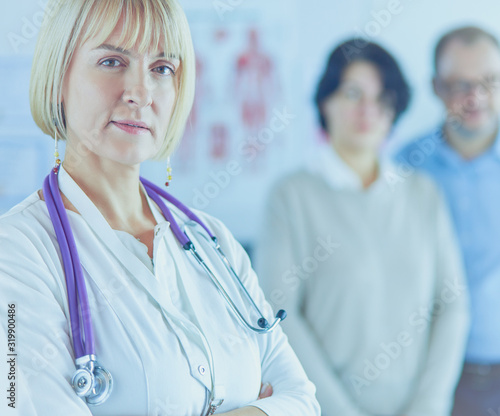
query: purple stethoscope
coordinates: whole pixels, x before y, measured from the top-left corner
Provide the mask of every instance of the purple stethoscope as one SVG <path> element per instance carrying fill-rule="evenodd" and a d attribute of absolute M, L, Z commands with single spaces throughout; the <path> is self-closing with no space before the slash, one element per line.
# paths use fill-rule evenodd
<path fill-rule="evenodd" d="M 89 405 L 100 405 L 107 400 L 113 389 L 113 379 L 109 371 L 99 364 L 95 352 L 95 343 L 91 315 L 84 277 L 75 241 L 58 186 L 58 167 L 52 170 L 50 174 L 44 179 L 43 192 L 50 217 L 53 224 L 60 248 L 65 274 L 75 361 L 77 369 L 72 377 L 72 385 L 77 395 L 84 398 Z M 248 292 L 219 245 L 218 240 L 198 217 L 188 208 L 175 198 L 160 188 L 144 178 L 140 179 L 148 195 L 158 206 L 169 223 L 173 233 L 185 251 L 191 252 L 197 262 L 211 279 L 234 313 L 245 327 L 257 333 L 262 334 L 272 332 L 286 316 L 285 310 L 279 310 L 272 325 L 270 325 Z M 171 212 L 164 202 L 162 198 L 173 204 L 191 220 L 201 226 L 207 232 L 202 234 L 212 245 L 227 271 L 234 278 L 247 299 L 260 317 L 257 321 L 257 327 L 252 326 L 245 318 L 226 291 L 210 268 L 196 250 L 193 243 L 175 221 Z M 83 340 L 81 326 L 83 326 Z"/>

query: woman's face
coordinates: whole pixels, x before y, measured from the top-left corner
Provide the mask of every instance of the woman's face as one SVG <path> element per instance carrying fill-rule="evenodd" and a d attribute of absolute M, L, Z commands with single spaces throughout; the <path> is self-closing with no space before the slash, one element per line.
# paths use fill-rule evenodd
<path fill-rule="evenodd" d="M 164 51 L 160 50 L 150 51 L 146 54 L 139 54 L 138 49 L 124 50 L 118 47 L 118 42 L 122 28 L 122 20 L 103 44 L 99 44 L 92 38 L 76 49 L 64 79 L 62 95 L 66 121 L 68 140 L 66 153 L 70 148 L 73 156 L 105 158 L 126 165 L 135 165 L 154 156 L 162 144 L 166 134 L 176 99 L 179 60 L 163 55 Z"/>
<path fill-rule="evenodd" d="M 330 138 L 335 147 L 348 148 L 352 150 L 377 150 L 390 131 L 394 118 L 394 108 L 393 104 L 384 93 L 382 81 L 378 69 L 372 64 L 365 61 L 351 63 L 344 71 L 338 89 L 324 101 L 322 108 L 327 125 Z"/>

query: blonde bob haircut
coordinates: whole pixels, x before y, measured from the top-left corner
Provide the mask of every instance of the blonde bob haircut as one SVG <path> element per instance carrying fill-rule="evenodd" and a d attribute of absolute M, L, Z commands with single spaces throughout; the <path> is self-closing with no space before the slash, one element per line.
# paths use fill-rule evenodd
<path fill-rule="evenodd" d="M 177 97 L 166 136 L 155 158 L 159 161 L 171 154 L 182 137 L 194 97 L 195 73 L 195 60 L 190 31 L 185 14 L 176 0 L 49 0 L 36 45 L 32 68 L 30 86 L 30 103 L 33 119 L 44 133 L 53 137 L 57 131 L 58 138 L 67 139 L 64 112 L 61 105 L 63 80 L 76 48 L 94 36 L 99 43 L 103 43 L 114 30 L 119 20 L 123 16 L 123 31 L 117 46 L 126 49 L 130 49 L 137 45 L 140 53 L 146 53 L 151 49 L 164 51 L 166 56 L 175 56 L 181 61 L 176 73 L 177 89 Z"/>

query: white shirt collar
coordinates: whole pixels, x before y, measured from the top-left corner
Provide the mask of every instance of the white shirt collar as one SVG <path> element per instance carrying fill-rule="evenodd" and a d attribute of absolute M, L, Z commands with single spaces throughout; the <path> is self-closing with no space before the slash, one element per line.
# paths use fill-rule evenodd
<path fill-rule="evenodd" d="M 61 165 L 58 175 L 58 182 L 60 190 L 69 200 L 73 205 L 81 217 L 104 245 L 108 246 L 110 250 L 131 274 L 138 276 L 141 274 L 141 268 L 145 266 L 139 259 L 134 256 L 130 256 L 130 250 L 124 245 L 122 240 L 118 236 L 95 205 L 69 174 Z M 146 193 L 146 198 L 152 210 L 156 220 L 158 222 L 154 229 L 155 235 L 155 240 L 162 238 L 166 231 L 170 225 L 154 207 Z M 142 186 L 143 192 L 145 191 Z"/>
<path fill-rule="evenodd" d="M 64 168 L 62 163 L 59 170 L 59 186 L 61 190 L 73 204 L 83 218 L 87 215 L 98 216 L 99 212 L 97 208 L 84 192 Z M 168 221 L 164 218 L 147 193 L 142 183 L 140 183 L 141 190 L 146 197 L 146 200 L 156 220 L 157 224 L 168 223 Z M 81 208 L 76 208 L 75 202 L 71 201 L 68 195 L 73 195 L 86 203 L 79 205 Z"/>
<path fill-rule="evenodd" d="M 362 181 L 358 175 L 339 155 L 330 143 L 322 143 L 317 147 L 308 161 L 307 166 L 308 171 L 322 178 L 334 189 L 345 189 L 363 191 L 364 189 Z M 388 158 L 380 157 L 379 161 L 380 165 L 380 169 L 379 174 L 376 180 L 368 189 L 374 189 L 380 187 L 385 181 L 386 173 L 393 170 L 393 166 Z"/>

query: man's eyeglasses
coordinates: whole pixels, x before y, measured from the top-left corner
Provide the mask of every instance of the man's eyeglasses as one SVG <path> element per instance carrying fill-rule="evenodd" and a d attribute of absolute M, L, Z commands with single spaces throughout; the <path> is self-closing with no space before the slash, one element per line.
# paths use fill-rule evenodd
<path fill-rule="evenodd" d="M 500 88 L 500 74 L 485 76 L 479 80 L 475 81 L 462 80 L 448 81 L 440 79 L 436 80 L 437 84 L 436 86 L 439 91 L 452 98 L 465 97 L 475 92 L 479 89 L 483 92 L 490 93 L 497 92 Z"/>

